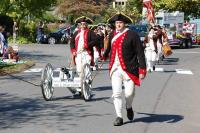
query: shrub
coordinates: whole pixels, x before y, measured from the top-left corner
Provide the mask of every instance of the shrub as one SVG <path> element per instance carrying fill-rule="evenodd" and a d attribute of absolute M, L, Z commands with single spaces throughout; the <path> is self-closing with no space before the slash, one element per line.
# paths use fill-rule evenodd
<path fill-rule="evenodd" d="M 17 44 L 27 44 L 31 43 L 28 39 L 28 38 L 20 36 L 17 36 L 16 41 Z M 12 36 L 8 38 L 8 42 L 9 44 L 13 43 L 13 37 Z"/>
<path fill-rule="evenodd" d="M 29 42 L 35 42 L 36 36 L 36 24 L 33 22 L 29 22 L 31 23 L 22 23 L 19 29 L 19 36 L 22 37 L 18 39 L 23 40 L 22 42 L 25 41 L 26 38 L 28 41 Z"/>

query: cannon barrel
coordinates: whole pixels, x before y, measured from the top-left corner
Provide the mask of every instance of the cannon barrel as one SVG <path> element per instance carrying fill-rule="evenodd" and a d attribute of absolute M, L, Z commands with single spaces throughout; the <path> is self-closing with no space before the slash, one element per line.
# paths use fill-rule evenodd
<path fill-rule="evenodd" d="M 69 70 L 67 68 L 63 67 L 62 66 L 61 71 L 67 75 L 69 74 Z"/>

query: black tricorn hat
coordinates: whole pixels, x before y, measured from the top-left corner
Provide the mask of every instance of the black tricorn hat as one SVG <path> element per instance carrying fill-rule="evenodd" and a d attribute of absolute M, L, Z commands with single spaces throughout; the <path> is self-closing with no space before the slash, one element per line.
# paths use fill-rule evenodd
<path fill-rule="evenodd" d="M 107 22 L 111 24 L 114 23 L 116 22 L 114 21 L 123 21 L 125 23 L 132 23 L 132 19 L 126 15 L 122 13 L 118 13 L 116 14 L 107 20 Z"/>
<path fill-rule="evenodd" d="M 93 20 L 88 17 L 84 16 L 82 16 L 78 18 L 75 20 L 75 24 L 76 23 L 86 22 L 88 24 L 92 24 L 93 22 Z"/>
<path fill-rule="evenodd" d="M 90 28 L 92 30 L 93 30 L 97 29 L 97 25 L 95 25 Z"/>

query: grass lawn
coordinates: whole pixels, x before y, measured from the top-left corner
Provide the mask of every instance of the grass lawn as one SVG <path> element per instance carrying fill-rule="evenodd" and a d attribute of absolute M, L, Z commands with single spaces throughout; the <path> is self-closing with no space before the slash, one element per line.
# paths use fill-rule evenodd
<path fill-rule="evenodd" d="M 0 63 L 0 76 L 9 74 L 18 73 L 24 71 L 29 68 L 35 65 L 36 64 L 32 61 L 25 61 L 25 63 L 21 64 L 10 64 Z"/>

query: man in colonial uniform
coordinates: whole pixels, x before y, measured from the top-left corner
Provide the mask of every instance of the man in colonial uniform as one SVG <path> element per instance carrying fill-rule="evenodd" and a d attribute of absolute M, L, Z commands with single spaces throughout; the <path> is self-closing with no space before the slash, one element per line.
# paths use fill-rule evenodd
<path fill-rule="evenodd" d="M 124 85 L 125 91 L 126 108 L 127 112 L 127 116 L 129 120 L 133 120 L 134 114 L 132 107 L 132 104 L 135 93 L 135 85 L 140 85 L 140 80 L 145 78 L 146 72 L 146 65 L 144 51 L 140 38 L 135 32 L 125 28 L 125 24 L 128 23 L 132 23 L 132 20 L 127 16 L 121 13 L 118 13 L 112 17 L 107 21 L 110 23 L 115 23 L 115 25 L 116 29 L 110 34 L 108 47 L 105 52 L 104 55 L 104 60 L 108 57 L 110 52 L 111 52 L 110 56 L 110 60 L 109 67 L 113 93 L 113 100 L 117 117 L 115 121 L 114 122 L 114 126 L 119 126 L 123 125 L 122 110 L 122 84 Z"/>
<path fill-rule="evenodd" d="M 87 63 L 93 65 L 93 47 L 96 43 L 96 36 L 93 31 L 89 30 L 87 26 L 87 24 L 92 24 L 93 22 L 90 18 L 83 16 L 81 17 L 76 19 L 75 22 L 80 24 L 80 28 L 72 35 L 70 46 L 71 47 L 71 51 L 73 55 L 75 61 L 77 73 L 80 75 L 82 67 Z"/>
<path fill-rule="evenodd" d="M 102 34 L 100 32 L 98 27 L 96 26 L 94 26 L 90 29 L 93 30 L 96 36 L 97 41 L 95 47 L 93 48 L 94 52 L 94 65 L 93 70 L 97 70 L 98 68 L 98 63 L 99 59 L 103 58 L 102 57 L 101 52 L 101 48 L 103 44 L 103 40 L 104 38 Z"/>
<path fill-rule="evenodd" d="M 155 27 L 156 29 L 157 43 L 157 47 L 158 51 L 157 56 L 157 60 L 158 62 L 163 60 L 163 54 L 162 50 L 163 44 L 163 39 L 162 41 L 163 36 L 162 29 L 160 25 L 156 25 Z"/>

